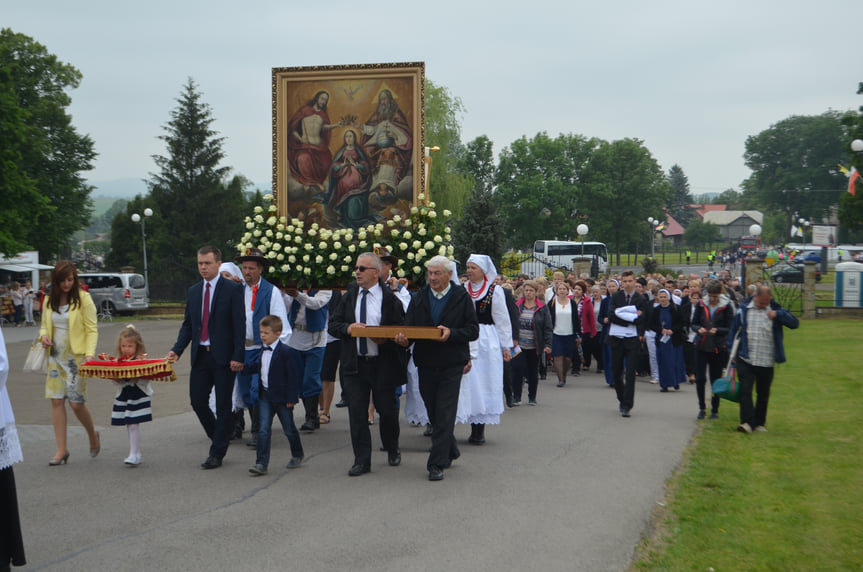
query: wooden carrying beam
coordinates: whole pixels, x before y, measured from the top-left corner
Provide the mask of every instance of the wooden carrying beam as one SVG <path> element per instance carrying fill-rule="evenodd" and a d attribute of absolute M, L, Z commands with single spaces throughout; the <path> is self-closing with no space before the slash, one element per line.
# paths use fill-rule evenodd
<path fill-rule="evenodd" d="M 441 330 L 435 327 L 409 326 L 365 326 L 363 327 L 353 327 L 351 331 L 351 336 L 355 338 L 360 337 L 379 338 L 392 339 L 399 333 L 403 333 L 408 339 L 430 339 L 435 340 L 441 338 Z"/>

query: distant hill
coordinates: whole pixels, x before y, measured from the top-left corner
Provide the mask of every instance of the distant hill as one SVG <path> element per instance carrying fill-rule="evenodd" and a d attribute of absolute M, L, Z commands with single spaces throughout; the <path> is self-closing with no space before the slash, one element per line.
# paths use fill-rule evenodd
<path fill-rule="evenodd" d="M 95 187 L 91 195 L 92 198 L 106 197 L 109 198 L 120 198 L 130 200 L 134 198 L 137 194 L 145 195 L 147 192 L 147 187 L 142 178 L 127 178 L 108 181 L 88 181 L 89 184 Z"/>

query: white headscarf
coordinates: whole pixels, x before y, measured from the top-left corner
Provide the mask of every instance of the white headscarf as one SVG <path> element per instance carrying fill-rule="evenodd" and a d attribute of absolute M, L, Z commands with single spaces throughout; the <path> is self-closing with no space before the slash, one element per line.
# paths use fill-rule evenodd
<path fill-rule="evenodd" d="M 497 276 L 497 272 L 492 260 L 488 255 L 478 254 L 471 254 L 466 263 L 474 263 L 482 270 L 487 282 L 476 297 L 480 298 L 484 296 L 489 286 L 494 283 L 494 280 Z M 484 286 L 481 282 L 480 284 L 474 284 L 474 286 Z"/>
<path fill-rule="evenodd" d="M 231 262 L 223 262 L 219 268 L 219 276 L 225 271 L 229 272 L 233 276 L 237 278 L 242 281 L 243 277 L 242 273 L 239 267 L 235 263 Z"/>

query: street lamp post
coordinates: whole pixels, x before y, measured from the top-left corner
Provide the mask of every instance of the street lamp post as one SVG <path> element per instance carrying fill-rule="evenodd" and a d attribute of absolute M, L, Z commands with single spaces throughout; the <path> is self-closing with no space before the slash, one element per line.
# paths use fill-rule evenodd
<path fill-rule="evenodd" d="M 131 220 L 136 223 L 140 222 L 142 234 L 143 258 L 144 263 L 145 287 L 147 297 L 149 298 L 148 268 L 146 246 L 146 242 L 145 221 L 146 217 L 150 217 L 154 214 L 151 208 L 145 208 L 143 212 L 145 217 L 143 217 L 137 213 L 131 214 Z"/>
<path fill-rule="evenodd" d="M 745 292 L 747 285 L 746 278 L 746 260 L 745 255 L 741 263 L 740 273 L 742 286 Z M 752 224 L 749 228 L 749 232 L 751 236 L 758 237 L 761 235 L 763 229 L 762 229 L 761 225 L 757 224 Z"/>
<path fill-rule="evenodd" d="M 647 221 L 648 221 L 650 229 L 651 251 L 651 258 L 655 258 L 655 230 L 658 225 L 661 224 L 659 220 L 652 217 L 648 217 Z"/>
<path fill-rule="evenodd" d="M 590 231 L 587 225 L 582 223 L 578 225 L 576 231 L 580 238 L 582 244 L 581 251 L 581 255 L 584 256 L 584 236 Z"/>

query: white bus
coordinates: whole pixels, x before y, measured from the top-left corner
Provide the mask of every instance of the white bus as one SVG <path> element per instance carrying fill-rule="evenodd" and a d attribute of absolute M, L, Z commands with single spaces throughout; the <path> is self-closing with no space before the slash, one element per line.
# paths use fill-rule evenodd
<path fill-rule="evenodd" d="M 523 272 L 530 275 L 542 274 L 533 266 L 540 266 L 557 269 L 567 272 L 573 269 L 573 259 L 583 255 L 592 258 L 592 266 L 596 273 L 603 274 L 608 272 L 608 263 L 609 257 L 607 247 L 603 242 L 585 242 L 545 240 L 539 240 L 534 242 L 533 256 L 535 261 L 523 263 Z M 525 269 L 524 265 L 529 265 L 530 269 Z"/>

